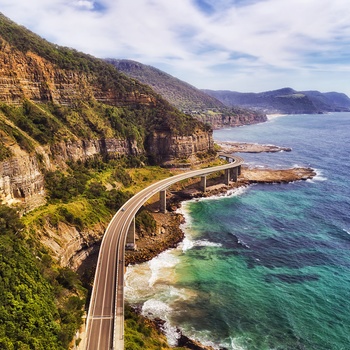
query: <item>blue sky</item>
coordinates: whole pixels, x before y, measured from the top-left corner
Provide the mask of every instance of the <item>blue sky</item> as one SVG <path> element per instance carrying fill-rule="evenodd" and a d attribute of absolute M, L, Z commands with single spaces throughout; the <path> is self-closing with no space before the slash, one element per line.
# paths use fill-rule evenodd
<path fill-rule="evenodd" d="M 127 58 L 154 66 L 199 88 L 248 92 L 257 92 L 287 87 L 302 90 L 336 91 L 345 93 L 350 96 L 350 12 L 348 0 L 139 0 L 0 0 L 0 11 L 9 18 L 56 44 L 73 48 L 103 58 Z"/>

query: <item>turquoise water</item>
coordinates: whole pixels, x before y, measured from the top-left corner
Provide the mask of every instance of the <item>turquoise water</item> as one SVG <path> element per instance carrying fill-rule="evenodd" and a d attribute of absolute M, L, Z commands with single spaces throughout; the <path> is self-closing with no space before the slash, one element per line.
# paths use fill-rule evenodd
<path fill-rule="evenodd" d="M 166 319 L 169 342 L 176 343 L 175 324 L 187 335 L 217 348 L 260 350 L 271 349 L 288 350 L 300 349 L 331 350 L 350 349 L 350 218 L 349 146 L 350 113 L 286 116 L 258 125 L 215 131 L 214 136 L 215 140 L 267 143 L 293 148 L 292 152 L 282 152 L 274 154 L 241 154 L 250 165 L 279 167 L 310 166 L 317 170 L 316 179 L 288 184 L 256 185 L 241 189 L 226 196 L 187 202 L 182 207 L 187 221 L 183 227 L 187 237 L 178 248 L 164 253 L 150 262 L 129 268 L 127 274 L 127 297 L 131 303 L 141 304 L 144 315 Z"/>

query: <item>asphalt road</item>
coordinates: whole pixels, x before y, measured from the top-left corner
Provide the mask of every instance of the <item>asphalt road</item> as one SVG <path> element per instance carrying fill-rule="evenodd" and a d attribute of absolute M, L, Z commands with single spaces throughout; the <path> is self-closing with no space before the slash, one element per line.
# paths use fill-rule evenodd
<path fill-rule="evenodd" d="M 144 189 L 131 198 L 126 203 L 114 216 L 106 230 L 101 244 L 90 303 L 87 320 L 87 329 L 85 341 L 85 350 L 124 350 L 124 272 L 125 242 L 129 227 L 139 208 L 150 198 L 156 193 L 167 188 L 171 185 L 179 181 L 196 176 L 206 175 L 215 172 L 239 166 L 244 162 L 242 158 L 238 157 L 233 157 L 234 161 L 225 165 L 197 170 L 191 171 L 162 180 Z"/>

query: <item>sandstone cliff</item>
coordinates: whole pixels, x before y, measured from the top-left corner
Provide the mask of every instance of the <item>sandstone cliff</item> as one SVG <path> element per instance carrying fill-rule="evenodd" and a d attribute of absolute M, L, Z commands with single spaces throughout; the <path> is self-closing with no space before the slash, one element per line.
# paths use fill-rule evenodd
<path fill-rule="evenodd" d="M 213 141 L 211 132 L 196 129 L 194 133 L 188 136 L 169 134 L 169 132 L 163 131 L 156 131 L 149 135 L 147 143 L 149 152 L 155 156 L 154 160 L 159 163 L 171 163 L 177 159 L 189 159 L 198 152 L 207 152 L 213 149 Z"/>
<path fill-rule="evenodd" d="M 22 203 L 26 211 L 44 203 L 45 193 L 43 172 L 57 168 L 65 168 L 67 161 L 84 161 L 96 155 L 112 158 L 122 155 L 147 157 L 158 164 L 177 158 L 188 159 L 195 157 L 197 152 L 210 152 L 213 147 L 212 132 L 202 123 L 178 111 L 148 87 L 119 73 L 113 66 L 102 60 L 65 48 L 51 44 L 23 28 L 18 26 L 0 14 L 0 198 L 8 203 Z"/>

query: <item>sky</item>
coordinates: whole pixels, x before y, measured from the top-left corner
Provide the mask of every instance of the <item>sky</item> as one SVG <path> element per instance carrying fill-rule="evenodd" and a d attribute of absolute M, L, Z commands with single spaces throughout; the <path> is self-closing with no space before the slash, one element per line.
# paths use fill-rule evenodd
<path fill-rule="evenodd" d="M 348 0 L 95 0 L 0 0 L 0 11 L 6 16 L 53 43 L 72 48 L 102 58 L 130 59 L 156 67 L 200 89 L 227 90 L 243 92 L 258 92 L 290 87 L 298 91 L 309 90 L 345 92 L 350 97 L 350 9 Z"/>

